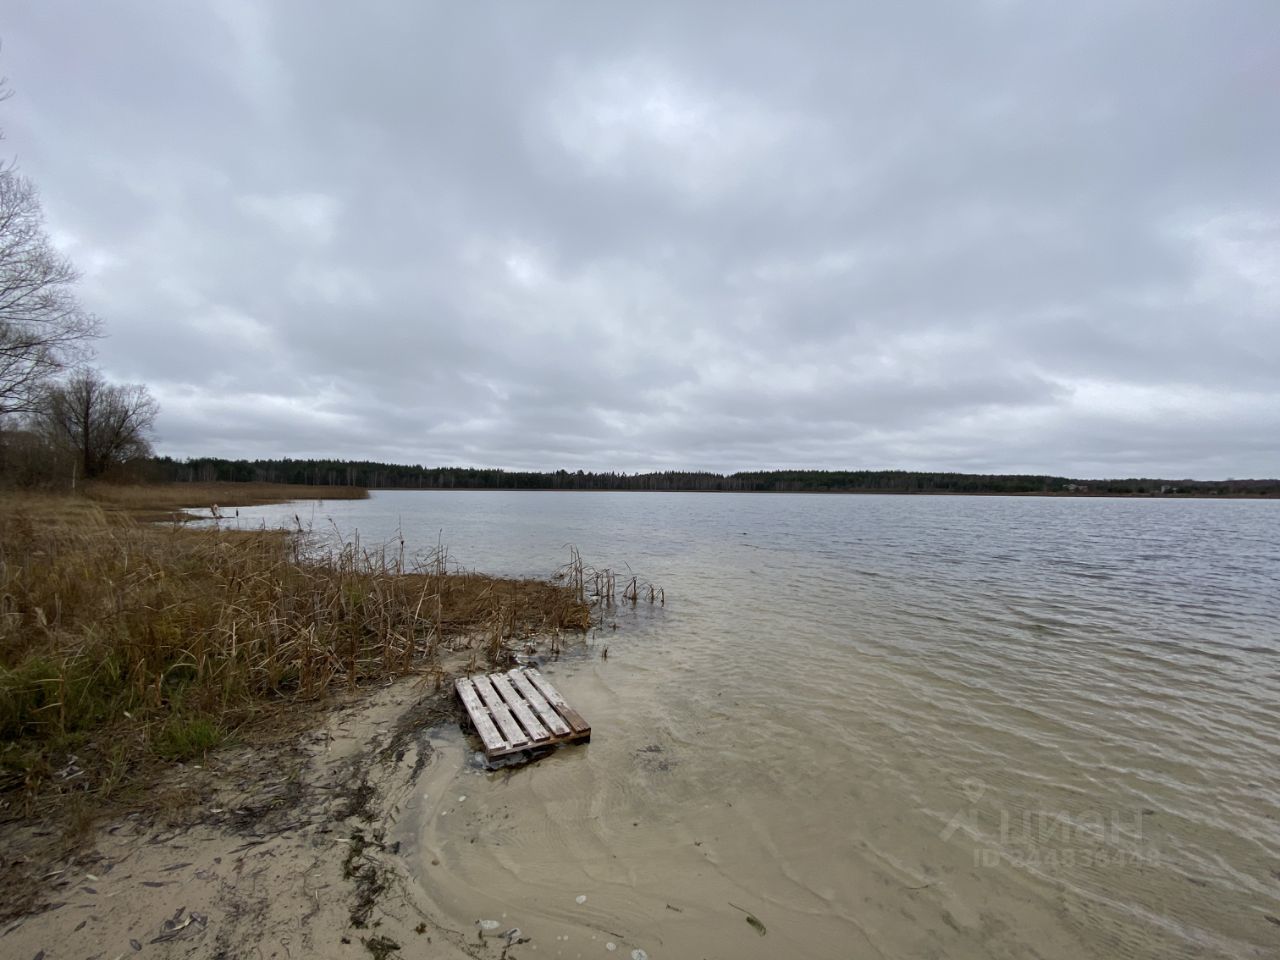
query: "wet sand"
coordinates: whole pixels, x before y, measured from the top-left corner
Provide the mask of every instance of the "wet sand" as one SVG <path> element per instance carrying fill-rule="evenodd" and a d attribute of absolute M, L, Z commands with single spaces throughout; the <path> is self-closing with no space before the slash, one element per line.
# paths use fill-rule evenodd
<path fill-rule="evenodd" d="M 858 777 L 848 761 L 832 758 L 824 774 L 804 783 L 784 784 L 748 742 L 720 742 L 718 749 L 741 755 L 741 780 L 710 787 L 696 772 L 697 734 L 652 712 L 627 731 L 615 728 L 618 697 L 600 683 L 600 674 L 613 675 L 608 663 L 568 665 L 551 675 L 570 701 L 597 724 L 591 745 L 565 748 L 532 766 L 491 773 L 479 768 L 472 739 L 441 729 L 433 737 L 437 761 L 407 801 L 394 834 L 434 905 L 457 925 L 473 917 L 517 926 L 538 945 L 538 955 L 562 958 L 627 956 L 637 948 L 651 957 L 837 958 L 861 956 L 1025 957 L 1032 942 L 1044 957 L 1077 956 L 1087 915 L 1068 915 L 1069 906 L 1029 890 L 1017 870 L 993 879 L 965 844 L 940 842 L 933 821 L 889 805 L 885 789 Z M 970 893 L 995 886 L 1019 903 L 1016 910 L 998 902 L 975 910 Z"/>
<path fill-rule="evenodd" d="M 870 700 L 865 681 L 855 687 L 811 676 L 807 694 L 830 704 L 828 721 L 869 749 L 834 749 L 830 738 L 804 737 L 738 674 L 686 700 L 675 685 L 681 663 L 649 657 L 640 647 L 615 642 L 608 660 L 584 659 L 545 666 L 544 672 L 593 725 L 593 741 L 516 770 L 489 772 L 479 767 L 475 740 L 448 728 L 433 734 L 436 762 L 403 806 L 392 832 L 438 914 L 458 926 L 479 917 L 518 927 L 539 945 L 538 956 L 578 958 L 642 949 L 649 957 L 942 957 L 961 958 L 1270 957 L 1275 893 L 1223 896 L 1224 883 L 1212 872 L 1191 873 L 1176 859 L 1188 837 L 1242 863 L 1258 859 L 1253 841 L 1191 827 L 1151 791 L 1148 806 L 1104 808 L 1083 781 L 1073 794 L 1055 791 L 1052 803 L 1017 799 L 1008 780 L 932 776 L 941 761 L 894 736 L 893 716 L 921 709 L 909 690 L 880 689 L 880 723 L 865 727 L 839 706 L 839 688 Z M 905 802 L 905 776 L 929 788 Z M 1060 761 L 1047 753 L 1042 776 L 1058 775 Z M 991 729 L 989 749 L 1006 750 L 1000 730 Z M 898 748 L 876 757 L 872 745 L 892 743 Z M 792 701 L 776 688 L 774 704 Z M 1040 769 L 1025 759 L 1023 776 Z"/>
<path fill-rule="evenodd" d="M 455 930 L 437 917 L 385 834 L 398 800 L 431 760 L 418 734 L 455 720 L 449 696 L 424 695 L 416 681 L 407 680 L 360 697 L 357 702 L 327 714 L 320 728 L 267 750 L 223 750 L 198 769 L 190 767 L 171 773 L 156 790 L 188 792 L 191 802 L 168 813 L 135 814 L 101 824 L 95 836 L 74 857 L 53 861 L 40 859 L 42 824 L 6 824 L 0 832 L 8 865 L 24 871 L 37 893 L 34 912 L 0 923 L 0 955 L 13 958 L 232 957 L 304 957 L 367 958 L 398 943 L 408 956 L 426 949 L 440 958 L 477 956 L 471 930 Z"/>
<path fill-rule="evenodd" d="M 892 805 L 893 786 L 861 775 L 852 758 L 807 757 L 793 744 L 788 767 L 812 773 L 802 781 L 782 780 L 775 765 L 745 760 L 745 743 L 718 742 L 736 779 L 709 785 L 698 772 L 698 729 L 690 730 L 651 693 L 633 701 L 603 680 L 647 675 L 614 652 L 608 660 L 582 658 L 544 667 L 567 697 L 595 723 L 595 739 L 522 767 L 490 772 L 482 765 L 449 690 L 424 691 L 416 680 L 399 681 L 328 714 L 319 728 L 269 750 L 223 750 L 200 769 L 186 768 L 163 785 L 189 793 L 188 808 L 104 823 L 94 841 L 72 860 L 27 865 L 41 892 L 38 910 L 0 925 L 0 955 L 16 957 L 238 956 L 363 958 L 371 956 L 519 957 L 759 957 L 986 957 L 1178 956 L 1187 927 L 1162 932 L 1158 916 L 1117 924 L 1104 904 L 1065 883 L 1061 871 L 980 857 L 983 796 L 969 783 L 969 805 L 940 829 L 931 813 Z M 1098 874 L 1132 897 L 1137 875 L 1153 873 L 1140 859 L 1131 864 L 1105 863 Z M 1158 888 L 1189 906 L 1180 915 L 1194 922 L 1198 903 L 1216 912 L 1211 887 Z M 1265 946 L 1204 941 L 1201 956 L 1268 956 Z M 2 831 L 8 858 L 33 848 L 32 826 Z M 975 890 L 992 898 L 975 906 Z"/>

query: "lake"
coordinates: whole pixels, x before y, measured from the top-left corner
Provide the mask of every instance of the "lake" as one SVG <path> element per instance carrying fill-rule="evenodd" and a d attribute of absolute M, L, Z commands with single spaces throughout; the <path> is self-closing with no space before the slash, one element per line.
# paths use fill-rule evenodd
<path fill-rule="evenodd" d="M 619 609 L 588 642 L 544 670 L 593 725 L 593 742 L 512 771 L 483 772 L 461 731 L 440 731 L 436 759 L 397 828 L 418 876 L 441 912 L 465 930 L 481 917 L 519 926 L 542 957 L 628 957 L 637 948 L 657 957 L 1280 957 L 1280 501 L 451 491 L 374 493 L 370 500 L 242 508 L 237 522 L 359 534 L 366 546 L 403 537 L 410 553 L 445 543 L 454 562 L 492 574 L 550 576 L 576 546 L 589 564 L 633 573 L 665 589 L 666 604 Z"/>

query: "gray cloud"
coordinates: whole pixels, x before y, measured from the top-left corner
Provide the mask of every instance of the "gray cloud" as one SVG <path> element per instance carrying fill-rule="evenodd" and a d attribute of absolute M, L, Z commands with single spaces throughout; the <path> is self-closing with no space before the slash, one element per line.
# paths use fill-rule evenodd
<path fill-rule="evenodd" d="M 84 270 L 83 298 L 110 326 L 99 359 L 113 377 L 148 382 L 161 401 L 160 450 L 178 455 L 334 455 L 430 463 L 614 469 L 806 466 L 1048 471 L 1075 475 L 1280 476 L 1280 9 L 1264 0 L 1230 5 L 982 2 L 926 5 L 572 4 L 100 3 L 19 2 L 3 24 L 3 67 L 18 95 L 0 108 L 7 146 L 40 187 L 56 239 Z"/>

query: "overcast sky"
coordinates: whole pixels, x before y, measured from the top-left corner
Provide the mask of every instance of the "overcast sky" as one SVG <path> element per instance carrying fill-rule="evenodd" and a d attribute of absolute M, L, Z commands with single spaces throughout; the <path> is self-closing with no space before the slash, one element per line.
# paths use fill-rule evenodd
<path fill-rule="evenodd" d="M 0 21 L 0 68 L 16 95 L 0 107 L 3 148 L 40 187 L 52 235 L 83 269 L 82 300 L 108 327 L 97 357 L 112 378 L 147 383 L 162 405 L 156 447 L 174 456 L 332 455 L 416 463 L 590 469 L 817 467 L 1046 472 L 1079 476 L 1280 476 L 1280 2 L 1231 2 L 647 3 L 222 2 L 10 0 Z"/>

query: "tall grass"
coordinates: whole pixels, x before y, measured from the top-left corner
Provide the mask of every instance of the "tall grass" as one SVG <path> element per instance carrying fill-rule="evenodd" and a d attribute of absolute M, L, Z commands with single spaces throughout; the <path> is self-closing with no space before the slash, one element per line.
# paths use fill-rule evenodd
<path fill-rule="evenodd" d="M 146 519 L 166 519 L 186 508 L 231 508 L 283 502 L 304 499 L 339 500 L 368 498 L 369 494 L 365 488 L 340 486 L 315 486 L 291 484 L 215 482 L 202 483 L 119 484 L 89 482 L 81 491 L 87 498 L 108 508 L 122 510 Z"/>
<path fill-rule="evenodd" d="M 430 667 L 445 648 L 475 648 L 476 655 L 501 659 L 507 639 L 541 631 L 588 628 L 588 605 L 564 585 L 534 580 L 506 580 L 450 569 L 443 551 L 413 562 L 401 550 L 365 549 L 353 541 L 318 555 L 304 554 L 298 539 L 278 532 L 236 532 L 139 523 L 81 497 L 0 495 L 0 793 L 22 787 L 28 797 L 66 791 L 110 791 L 146 760 L 196 757 L 274 705 L 316 700 L 332 689 Z"/>

